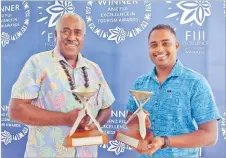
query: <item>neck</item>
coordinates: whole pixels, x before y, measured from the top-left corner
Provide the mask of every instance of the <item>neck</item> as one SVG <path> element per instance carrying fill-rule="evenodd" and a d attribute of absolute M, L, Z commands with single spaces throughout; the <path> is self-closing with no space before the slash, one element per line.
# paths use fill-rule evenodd
<path fill-rule="evenodd" d="M 65 56 L 65 60 L 74 68 L 75 68 L 78 60 L 78 55 L 77 57 L 73 59 L 69 58 L 66 58 Z"/>
<path fill-rule="evenodd" d="M 163 67 L 156 67 L 156 75 L 160 83 L 162 83 L 170 74 L 173 68 L 175 63 L 173 65 L 166 67 L 161 68 Z"/>
<path fill-rule="evenodd" d="M 64 51 L 61 51 L 59 46 L 58 45 L 55 49 L 55 51 L 56 51 L 60 52 L 61 54 L 70 65 L 74 68 L 75 68 L 78 60 L 78 54 L 79 54 L 78 52 L 76 56 L 74 55 L 71 56 L 66 54 L 67 53 L 62 53 Z"/>

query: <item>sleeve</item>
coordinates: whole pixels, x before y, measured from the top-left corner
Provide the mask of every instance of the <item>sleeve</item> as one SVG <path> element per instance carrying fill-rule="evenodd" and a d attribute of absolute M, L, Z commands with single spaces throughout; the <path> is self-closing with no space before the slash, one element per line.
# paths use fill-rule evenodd
<path fill-rule="evenodd" d="M 99 80 L 101 85 L 102 97 L 102 104 L 101 109 L 105 109 L 111 106 L 115 100 L 115 98 L 105 79 L 101 70 L 98 65 L 97 67 L 96 65 L 97 70 L 96 70 L 98 74 Z"/>
<path fill-rule="evenodd" d="M 13 86 L 12 89 L 11 98 L 24 99 L 33 99 L 38 97 L 39 89 L 40 91 L 40 86 L 42 78 L 43 73 L 39 67 L 37 65 L 38 60 L 34 60 L 34 56 L 31 56 L 25 64 L 17 80 Z"/>
<path fill-rule="evenodd" d="M 192 115 L 198 125 L 201 124 L 214 120 L 218 120 L 221 119 L 221 116 L 216 105 L 213 94 L 211 88 L 209 84 L 205 78 L 201 78 L 203 79 L 198 80 L 194 86 L 192 98 L 191 96 L 191 109 Z"/>
<path fill-rule="evenodd" d="M 128 110 L 128 111 L 133 113 L 134 112 L 136 111 L 138 107 L 137 106 L 135 101 L 132 95 L 130 94 L 127 105 L 126 106 L 126 110 Z M 139 90 L 139 78 L 137 79 L 136 80 L 133 85 L 132 88 L 132 90 Z"/>

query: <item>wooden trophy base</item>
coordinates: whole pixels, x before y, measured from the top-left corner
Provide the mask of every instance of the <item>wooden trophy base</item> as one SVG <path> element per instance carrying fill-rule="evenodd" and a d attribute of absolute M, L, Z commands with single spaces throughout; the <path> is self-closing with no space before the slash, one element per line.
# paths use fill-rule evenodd
<path fill-rule="evenodd" d="M 85 146 L 94 145 L 104 144 L 108 144 L 109 143 L 109 139 L 107 135 L 103 133 L 102 133 L 98 130 L 92 130 L 88 131 L 79 129 L 80 130 L 76 130 L 72 136 L 67 136 L 64 141 L 64 146 L 67 147 Z"/>
<path fill-rule="evenodd" d="M 147 131 L 147 133 L 145 139 L 141 139 L 143 138 L 141 137 L 139 131 L 135 130 L 137 131 L 131 130 L 126 130 L 122 131 L 116 131 L 116 132 L 113 137 L 113 139 L 119 140 L 120 141 L 132 147 L 141 152 L 143 151 L 147 151 L 148 149 L 149 139 L 150 141 L 152 137 L 153 139 L 153 133 L 151 131 Z"/>

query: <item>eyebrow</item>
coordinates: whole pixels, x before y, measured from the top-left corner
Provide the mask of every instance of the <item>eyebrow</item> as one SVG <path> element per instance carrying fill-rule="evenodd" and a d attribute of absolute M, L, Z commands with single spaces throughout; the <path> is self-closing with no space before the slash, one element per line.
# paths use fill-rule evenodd
<path fill-rule="evenodd" d="M 167 42 L 171 40 L 168 39 L 163 39 L 165 40 L 161 40 L 161 42 Z M 158 43 L 156 41 L 152 41 L 151 43 L 150 41 L 150 44 L 154 43 Z"/>
<path fill-rule="evenodd" d="M 70 28 L 66 27 L 62 28 L 65 30 L 67 30 L 65 29 L 70 30 Z"/>
<path fill-rule="evenodd" d="M 64 27 L 63 30 L 72 30 L 68 27 Z M 73 30 L 80 31 L 82 32 L 84 30 L 80 29 L 75 29 Z"/>

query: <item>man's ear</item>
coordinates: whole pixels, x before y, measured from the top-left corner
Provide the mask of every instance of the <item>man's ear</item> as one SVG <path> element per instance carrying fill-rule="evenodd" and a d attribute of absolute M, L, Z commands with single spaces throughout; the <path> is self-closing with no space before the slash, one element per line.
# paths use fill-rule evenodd
<path fill-rule="evenodd" d="M 55 29 L 54 34 L 54 38 L 56 42 L 57 39 L 57 31 Z"/>
<path fill-rule="evenodd" d="M 177 40 L 176 42 L 176 47 L 177 53 L 179 50 L 180 44 Z"/>

